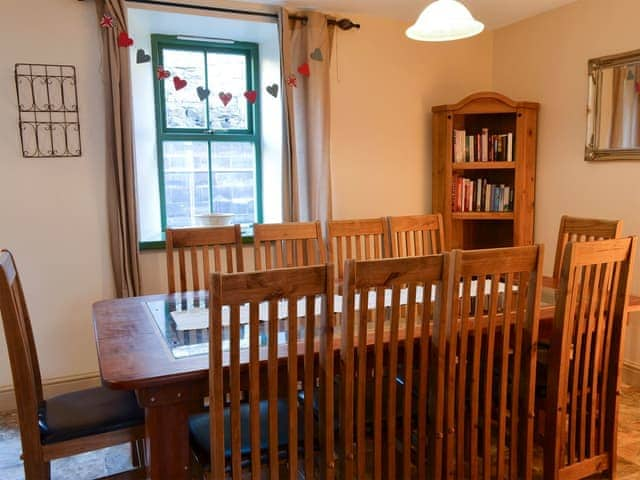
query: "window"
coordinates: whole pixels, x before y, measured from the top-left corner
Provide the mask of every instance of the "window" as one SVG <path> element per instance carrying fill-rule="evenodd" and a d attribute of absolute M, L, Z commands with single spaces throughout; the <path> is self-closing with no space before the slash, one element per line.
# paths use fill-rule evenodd
<path fill-rule="evenodd" d="M 159 67 L 171 74 L 165 80 L 154 82 L 155 92 L 159 190 L 161 205 L 162 228 L 193 225 L 195 215 L 209 213 L 234 213 L 234 223 L 249 224 L 262 221 L 261 182 L 261 141 L 258 103 L 251 104 L 245 96 L 245 92 L 256 91 L 259 84 L 258 73 L 258 45 L 254 43 L 227 41 L 203 41 L 163 35 L 151 35 L 155 73 Z"/>

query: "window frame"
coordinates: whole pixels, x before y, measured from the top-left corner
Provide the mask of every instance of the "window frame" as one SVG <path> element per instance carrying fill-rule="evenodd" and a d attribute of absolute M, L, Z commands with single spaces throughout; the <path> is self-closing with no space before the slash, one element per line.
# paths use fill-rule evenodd
<path fill-rule="evenodd" d="M 160 204 L 161 227 L 163 236 L 167 228 L 167 213 L 165 187 L 164 153 L 163 143 L 169 141 L 203 142 L 207 143 L 208 161 L 208 174 L 210 191 L 209 200 L 211 209 L 213 202 L 212 165 L 212 143 L 217 142 L 245 142 L 254 144 L 255 160 L 255 181 L 256 203 L 255 222 L 262 223 L 263 219 L 262 190 L 262 156 L 261 147 L 262 141 L 260 115 L 260 96 L 253 105 L 247 101 L 247 129 L 237 129 L 219 130 L 209 129 L 209 102 L 218 97 L 213 91 L 205 101 L 206 126 L 202 128 L 178 128 L 166 127 L 166 103 L 164 82 L 172 82 L 171 77 L 160 81 L 157 77 L 157 67 L 163 64 L 163 49 L 203 52 L 244 54 L 246 61 L 247 90 L 259 91 L 259 47 L 257 43 L 228 40 L 221 41 L 184 39 L 174 35 L 152 34 L 151 39 L 154 88 L 156 142 Z M 205 60 L 205 84 L 208 83 L 208 68 Z"/>

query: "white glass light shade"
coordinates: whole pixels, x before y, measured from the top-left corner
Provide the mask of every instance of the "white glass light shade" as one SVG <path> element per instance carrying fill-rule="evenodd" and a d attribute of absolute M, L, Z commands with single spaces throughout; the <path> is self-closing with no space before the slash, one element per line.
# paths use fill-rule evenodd
<path fill-rule="evenodd" d="M 447 41 L 471 37 L 481 32 L 484 28 L 483 23 L 475 20 L 467 8 L 462 4 L 455 0 L 436 0 L 425 8 L 413 25 L 406 30 L 406 36 L 414 40 L 425 41 Z"/>

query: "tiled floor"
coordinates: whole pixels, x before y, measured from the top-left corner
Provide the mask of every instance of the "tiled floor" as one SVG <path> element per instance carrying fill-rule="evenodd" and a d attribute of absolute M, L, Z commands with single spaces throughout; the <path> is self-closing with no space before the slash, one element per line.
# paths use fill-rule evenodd
<path fill-rule="evenodd" d="M 620 405 L 618 443 L 618 480 L 640 480 L 640 389 L 635 388 L 623 387 Z M 128 469 L 131 465 L 129 444 L 118 446 L 59 460 L 52 462 L 52 480 L 65 480 L 70 479 L 77 480 L 92 479 Z M 21 448 L 17 423 L 17 416 L 15 412 L 0 413 L 0 480 L 24 480 L 24 474 L 20 457 Z"/>

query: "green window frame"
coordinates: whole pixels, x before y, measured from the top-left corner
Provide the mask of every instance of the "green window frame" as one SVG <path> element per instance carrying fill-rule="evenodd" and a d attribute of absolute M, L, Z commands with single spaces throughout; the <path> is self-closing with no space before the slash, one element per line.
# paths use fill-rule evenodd
<path fill-rule="evenodd" d="M 202 142 L 207 144 L 208 160 L 209 208 L 213 212 L 214 190 L 212 175 L 212 152 L 213 144 L 223 142 L 244 142 L 253 144 L 255 163 L 254 167 L 255 177 L 255 205 L 254 222 L 263 223 L 262 196 L 261 137 L 259 95 L 257 101 L 252 104 L 243 98 L 247 103 L 247 129 L 223 129 L 215 130 L 210 128 L 210 102 L 219 101 L 217 93 L 213 92 L 205 99 L 205 125 L 201 128 L 175 128 L 167 127 L 167 118 L 164 82 L 172 82 L 171 77 L 160 81 L 157 76 L 158 67 L 164 65 L 163 49 L 220 54 L 240 54 L 245 56 L 246 72 L 246 91 L 253 90 L 257 92 L 259 84 L 259 46 L 255 43 L 227 40 L 221 41 L 195 40 L 166 35 L 151 34 L 153 67 L 157 149 L 158 175 L 160 199 L 160 208 L 162 232 L 167 231 L 167 214 L 165 184 L 164 151 L 163 143 L 173 141 Z M 206 60 L 204 64 L 205 85 L 207 85 L 209 73 Z"/>

